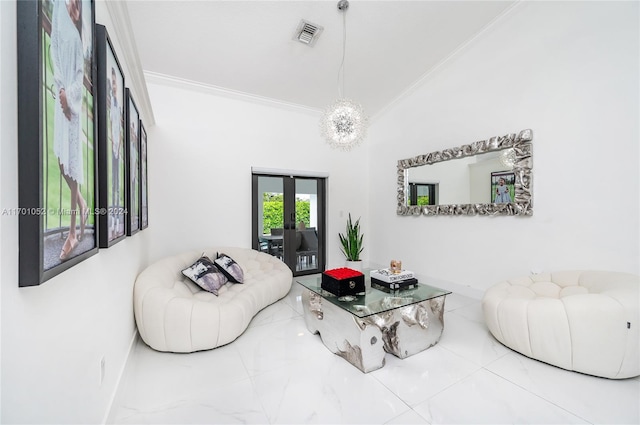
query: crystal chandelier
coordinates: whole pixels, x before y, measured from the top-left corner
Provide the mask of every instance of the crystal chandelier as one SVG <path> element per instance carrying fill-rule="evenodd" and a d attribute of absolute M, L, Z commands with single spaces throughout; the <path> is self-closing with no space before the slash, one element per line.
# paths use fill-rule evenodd
<path fill-rule="evenodd" d="M 338 8 L 343 14 L 343 49 L 342 62 L 340 67 L 338 89 L 339 87 L 339 98 L 335 101 L 327 108 L 322 117 L 320 123 L 320 130 L 322 135 L 330 146 L 345 150 L 349 150 L 360 143 L 364 138 L 366 134 L 368 120 L 364 113 L 363 108 L 358 104 L 344 97 L 344 68 L 346 45 L 346 12 L 350 3 L 346 0 L 340 0 L 338 3 Z M 342 86 L 340 83 L 341 78 Z"/>
<path fill-rule="evenodd" d="M 503 166 L 504 166 L 509 169 L 513 169 L 514 166 L 516 161 L 516 154 L 514 148 L 510 148 L 505 150 L 500 154 L 499 160 Z"/>

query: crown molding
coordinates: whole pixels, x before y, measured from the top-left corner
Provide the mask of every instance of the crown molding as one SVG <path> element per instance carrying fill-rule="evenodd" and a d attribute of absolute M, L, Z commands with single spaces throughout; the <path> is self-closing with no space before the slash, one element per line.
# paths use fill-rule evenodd
<path fill-rule="evenodd" d="M 135 95 L 136 104 L 140 110 L 140 113 L 147 128 L 155 124 L 155 120 L 146 84 L 144 72 L 140 61 L 128 11 L 127 2 L 123 1 L 104 1 L 111 19 L 114 31 L 121 48 L 124 59 L 131 78 L 128 79 L 127 84 L 131 89 Z"/>
<path fill-rule="evenodd" d="M 319 116 L 322 112 L 320 109 L 310 107 L 294 103 L 287 102 L 273 98 L 265 97 L 212 85 L 159 73 L 145 70 L 144 75 L 149 83 L 189 90 L 212 95 L 222 97 L 273 107 Z"/>

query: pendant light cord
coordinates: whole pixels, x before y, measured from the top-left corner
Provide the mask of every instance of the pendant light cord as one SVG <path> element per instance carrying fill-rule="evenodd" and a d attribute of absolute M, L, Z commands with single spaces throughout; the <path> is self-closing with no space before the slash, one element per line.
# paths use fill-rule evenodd
<path fill-rule="evenodd" d="M 344 97 L 345 78 L 344 73 L 345 75 L 345 68 L 346 44 L 346 10 L 342 10 L 343 16 L 343 51 L 341 64 L 339 69 L 338 80 L 338 96 L 340 99 Z M 342 82 L 340 81 L 342 78 Z"/>

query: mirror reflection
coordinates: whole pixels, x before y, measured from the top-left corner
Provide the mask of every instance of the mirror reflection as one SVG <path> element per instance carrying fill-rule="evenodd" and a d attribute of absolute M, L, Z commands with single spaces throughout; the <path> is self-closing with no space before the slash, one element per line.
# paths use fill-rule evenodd
<path fill-rule="evenodd" d="M 398 161 L 398 215 L 471 215 L 475 214 L 490 215 L 532 215 L 531 173 L 532 169 L 531 130 L 524 130 L 517 134 L 511 134 L 414 157 Z"/>
<path fill-rule="evenodd" d="M 483 203 L 511 203 L 515 196 L 515 176 L 511 167 L 507 166 L 500 161 L 501 150 L 427 165 L 418 166 L 407 170 L 409 188 L 408 199 L 408 205 L 468 204 Z"/>

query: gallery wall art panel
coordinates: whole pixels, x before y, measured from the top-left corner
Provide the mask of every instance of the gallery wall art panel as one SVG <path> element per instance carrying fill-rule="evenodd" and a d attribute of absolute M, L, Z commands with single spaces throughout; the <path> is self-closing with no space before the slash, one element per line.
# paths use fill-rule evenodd
<path fill-rule="evenodd" d="M 127 124 L 126 139 L 126 161 L 127 165 L 126 192 L 126 230 L 127 236 L 132 236 L 140 230 L 140 153 L 140 116 L 130 89 L 128 87 L 126 91 L 127 99 L 127 107 L 126 120 Z"/>
<path fill-rule="evenodd" d="M 98 110 L 98 144 L 99 172 L 98 176 L 99 192 L 98 206 L 99 244 L 100 248 L 107 248 L 120 241 L 126 237 L 126 171 L 127 167 L 125 147 L 126 128 L 125 113 L 126 109 L 125 78 L 112 43 L 105 27 L 101 25 L 96 25 L 97 79 L 97 92 L 99 101 Z"/>
<path fill-rule="evenodd" d="M 26 0 L 16 2 L 18 83 L 18 163 L 19 205 L 2 212 L 19 216 L 19 286 L 37 286 L 98 252 L 98 234 L 96 223 L 97 163 L 96 135 L 95 8 L 92 0 L 43 1 Z"/>
<path fill-rule="evenodd" d="M 147 134 L 144 126 L 142 122 L 140 122 L 140 162 L 141 184 L 141 216 L 140 220 L 141 226 L 141 230 L 147 228 L 149 223 L 148 216 L 148 176 L 147 153 Z"/>

